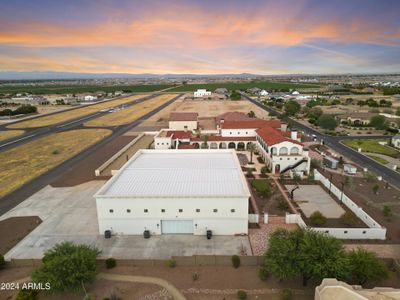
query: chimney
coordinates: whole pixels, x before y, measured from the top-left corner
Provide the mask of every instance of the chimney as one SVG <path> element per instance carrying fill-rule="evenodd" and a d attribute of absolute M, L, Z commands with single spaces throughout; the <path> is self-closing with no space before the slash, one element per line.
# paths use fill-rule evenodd
<path fill-rule="evenodd" d="M 281 123 L 281 130 L 282 132 L 286 132 L 287 130 L 287 124 L 283 123 Z"/>
<path fill-rule="evenodd" d="M 298 141 L 297 140 L 297 131 L 291 131 L 291 139 Z"/>

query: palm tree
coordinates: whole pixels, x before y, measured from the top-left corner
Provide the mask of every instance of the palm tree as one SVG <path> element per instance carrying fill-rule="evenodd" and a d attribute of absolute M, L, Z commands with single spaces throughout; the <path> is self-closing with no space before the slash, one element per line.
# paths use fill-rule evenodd
<path fill-rule="evenodd" d="M 249 145 L 248 143 L 247 150 L 250 151 L 251 159 L 250 158 L 250 163 L 253 164 L 253 153 L 256 149 L 256 145 L 254 143 L 250 143 Z"/>
<path fill-rule="evenodd" d="M 204 144 L 203 144 L 206 149 L 208 148 L 208 144 L 207 144 L 209 137 L 208 135 L 203 135 L 202 137 Z"/>

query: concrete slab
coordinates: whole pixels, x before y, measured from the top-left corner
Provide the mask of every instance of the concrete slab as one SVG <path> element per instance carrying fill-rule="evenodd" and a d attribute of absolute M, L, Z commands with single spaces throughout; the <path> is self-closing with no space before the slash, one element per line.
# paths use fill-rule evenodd
<path fill-rule="evenodd" d="M 316 211 L 320 211 L 325 217 L 330 218 L 339 218 L 345 211 L 340 206 L 321 186 L 317 185 L 299 185 L 299 189 L 294 192 L 294 201 L 298 204 L 300 208 L 307 217 L 311 216 L 312 213 Z M 294 185 L 286 185 L 286 187 L 290 192 L 294 187 Z"/>
<path fill-rule="evenodd" d="M 190 255 L 229 255 L 238 254 L 244 249 L 250 256 L 251 250 L 248 237 L 215 236 L 209 241 L 204 236 L 178 235 L 153 236 L 149 239 L 145 239 L 141 236 L 114 236 L 110 239 L 106 239 L 98 233 L 98 225 L 94 194 L 103 185 L 105 181 L 92 181 L 74 187 L 56 188 L 47 186 L 7 213 L 1 216 L 0 220 L 15 216 L 26 216 L 37 215 L 44 221 L 40 225 L 5 255 L 5 259 L 18 258 L 42 258 L 44 252 L 62 241 L 71 241 L 75 243 L 81 243 L 95 246 L 102 250 L 101 257 L 128 258 L 132 259 L 149 258 L 164 259 L 173 256 Z"/>

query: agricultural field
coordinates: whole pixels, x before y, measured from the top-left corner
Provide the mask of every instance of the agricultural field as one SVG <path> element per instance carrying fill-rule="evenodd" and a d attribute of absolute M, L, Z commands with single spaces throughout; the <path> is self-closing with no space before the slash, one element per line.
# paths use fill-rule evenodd
<path fill-rule="evenodd" d="M 117 112 L 111 113 L 84 123 L 85 126 L 117 126 L 126 124 L 134 121 L 160 106 L 171 100 L 179 94 L 163 94 L 147 101 L 138 104 L 121 110 Z"/>
<path fill-rule="evenodd" d="M 17 189 L 28 182 L 84 150 L 112 133 L 109 129 L 79 129 L 53 134 L 22 145 L 2 153 L 0 157 L 0 198 Z"/>
<path fill-rule="evenodd" d="M 383 142 L 381 141 L 388 142 L 384 140 L 346 140 L 341 142 L 344 144 L 350 147 L 355 150 L 358 150 L 358 148 L 362 148 L 362 152 L 376 153 L 390 156 L 395 157 L 399 156 L 400 152 L 395 149 L 385 145 L 380 145 L 379 142 Z"/>
<path fill-rule="evenodd" d="M 14 124 L 8 125 L 7 128 L 31 128 L 48 126 L 67 121 L 88 115 L 94 113 L 103 109 L 107 109 L 115 106 L 123 104 L 128 103 L 141 98 L 145 96 L 144 94 L 135 95 L 126 97 L 119 99 L 103 102 L 97 104 L 89 105 L 76 109 L 38 118 Z"/>
<path fill-rule="evenodd" d="M 271 89 L 275 90 L 288 91 L 291 89 L 316 88 L 318 88 L 321 86 L 314 84 L 302 84 L 288 83 L 278 82 L 256 81 L 258 82 L 240 83 L 221 83 L 199 84 L 192 84 L 184 85 L 168 90 L 171 92 L 189 92 L 194 91 L 198 89 L 206 89 L 212 91 L 218 88 L 225 88 L 229 90 L 245 90 L 250 88 L 257 87 L 263 89 Z"/>
<path fill-rule="evenodd" d="M 4 85 L 0 86 L 0 94 L 30 93 L 31 94 L 65 94 L 88 93 L 94 93 L 100 91 L 108 93 L 118 91 L 123 91 L 128 93 L 135 92 L 150 92 L 159 91 L 167 88 L 173 85 L 161 84 L 158 85 L 117 85 L 109 86 L 87 85 L 52 85 L 40 86 L 18 85 Z"/>
<path fill-rule="evenodd" d="M 7 139 L 15 137 L 24 133 L 26 131 L 20 130 L 9 130 L 7 131 L 0 131 L 0 141 L 6 140 Z"/>

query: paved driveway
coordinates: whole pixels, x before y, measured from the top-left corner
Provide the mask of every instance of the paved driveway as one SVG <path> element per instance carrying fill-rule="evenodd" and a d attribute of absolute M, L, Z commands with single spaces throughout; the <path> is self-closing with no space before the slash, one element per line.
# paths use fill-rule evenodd
<path fill-rule="evenodd" d="M 105 181 L 91 181 L 74 187 L 56 188 L 47 186 L 7 213 L 0 217 L 0 220 L 13 216 L 37 215 L 44 221 L 18 244 L 5 255 L 6 259 L 15 258 L 41 258 L 44 252 L 57 243 L 64 241 L 69 241 L 93 245 L 102 250 L 101 257 L 129 258 L 169 258 L 173 256 L 188 255 L 229 255 L 238 254 L 243 248 L 250 256 L 251 250 L 248 237 L 220 236 L 213 236 L 212 240 L 207 240 L 205 236 L 177 235 L 153 236 L 149 239 L 145 239 L 141 236 L 115 236 L 110 239 L 106 239 L 98 233 L 98 226 L 95 200 L 92 195 L 103 185 Z"/>

